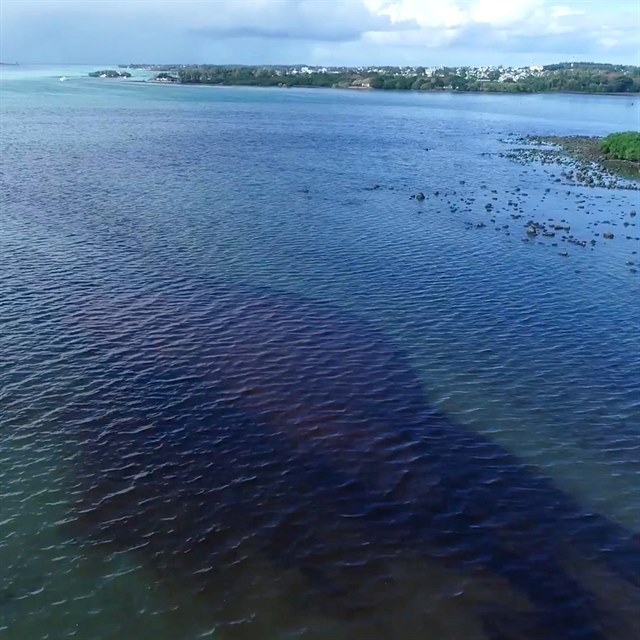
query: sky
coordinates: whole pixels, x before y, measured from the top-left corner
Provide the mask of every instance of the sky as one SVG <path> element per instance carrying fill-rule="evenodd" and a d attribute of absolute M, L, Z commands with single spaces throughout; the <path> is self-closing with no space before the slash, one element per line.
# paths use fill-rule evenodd
<path fill-rule="evenodd" d="M 530 65 L 572 60 L 640 64 L 640 2 L 636 0 L 0 0 L 0 62 L 73 64 L 116 63 L 305 64 L 318 65 Z"/>

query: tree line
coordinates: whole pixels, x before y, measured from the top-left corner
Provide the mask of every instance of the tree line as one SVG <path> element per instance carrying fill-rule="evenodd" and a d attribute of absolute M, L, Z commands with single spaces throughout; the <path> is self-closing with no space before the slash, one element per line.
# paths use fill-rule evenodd
<path fill-rule="evenodd" d="M 505 78 L 500 70 L 492 70 L 481 79 L 472 74 L 444 68 L 432 75 L 424 75 L 419 68 L 416 73 L 408 74 L 395 71 L 371 72 L 345 69 L 335 72 L 313 71 L 309 73 L 292 73 L 290 69 L 267 67 L 248 67 L 194 66 L 178 68 L 161 74 L 157 78 L 187 84 L 202 84 L 264 86 L 360 88 L 386 90 L 410 90 L 433 91 L 444 90 L 484 92 L 507 92 L 512 93 L 555 92 L 628 93 L 640 92 L 640 68 L 612 69 L 608 67 L 564 68 L 533 74 Z"/>

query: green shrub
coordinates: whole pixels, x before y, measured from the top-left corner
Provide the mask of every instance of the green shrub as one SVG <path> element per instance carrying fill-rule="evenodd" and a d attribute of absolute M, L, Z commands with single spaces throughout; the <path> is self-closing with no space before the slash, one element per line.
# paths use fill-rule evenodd
<path fill-rule="evenodd" d="M 631 132 L 612 133 L 601 141 L 600 146 L 601 150 L 611 158 L 616 159 L 635 161 L 640 161 L 640 132 Z"/>

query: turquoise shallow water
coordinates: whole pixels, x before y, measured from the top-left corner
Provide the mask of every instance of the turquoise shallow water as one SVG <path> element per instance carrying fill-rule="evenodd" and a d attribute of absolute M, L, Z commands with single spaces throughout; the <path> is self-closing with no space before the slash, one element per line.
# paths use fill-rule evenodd
<path fill-rule="evenodd" d="M 514 136 L 529 134 L 599 134 L 638 127 L 640 102 L 634 97 L 548 95 L 502 96 L 155 86 L 85 78 L 82 68 L 1 71 L 0 350 L 0 528 L 0 630 L 9 638 L 629 638 L 639 632 L 640 430 L 639 232 L 637 191 L 589 189 L 563 183 L 557 166 L 518 166 L 500 155 Z M 576 237 L 597 243 L 583 248 L 550 239 L 522 242 L 528 218 L 566 220 Z M 408 198 L 419 189 L 427 195 L 424 204 Z"/>

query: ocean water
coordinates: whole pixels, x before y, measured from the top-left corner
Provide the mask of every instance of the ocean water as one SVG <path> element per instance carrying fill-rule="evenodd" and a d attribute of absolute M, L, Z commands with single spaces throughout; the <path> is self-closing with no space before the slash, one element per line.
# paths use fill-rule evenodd
<path fill-rule="evenodd" d="M 596 135 L 639 127 L 640 102 L 636 96 L 433 94 L 161 86 L 86 78 L 87 67 L 0 69 L 0 636 L 9 640 L 50 638 L 389 639 L 633 639 L 640 633 L 640 272 L 639 191 L 586 188 L 568 183 L 554 165 L 517 165 L 501 155 L 523 134 Z M 528 219 L 567 223 L 586 248 L 555 238 L 526 238 Z M 425 202 L 409 198 L 422 190 Z"/>

